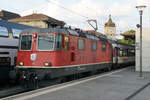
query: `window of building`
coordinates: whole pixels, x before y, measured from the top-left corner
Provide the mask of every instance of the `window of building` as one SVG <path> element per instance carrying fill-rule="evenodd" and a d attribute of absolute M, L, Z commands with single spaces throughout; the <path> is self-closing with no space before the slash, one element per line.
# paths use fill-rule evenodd
<path fill-rule="evenodd" d="M 104 43 L 102 43 L 102 51 L 106 51 L 106 44 Z"/>
<path fill-rule="evenodd" d="M 0 36 L 8 36 L 8 31 L 6 27 L 4 27 L 0 26 Z"/>
<path fill-rule="evenodd" d="M 97 42 L 96 41 L 92 41 L 91 49 L 94 50 L 98 49 L 97 48 Z"/>
<path fill-rule="evenodd" d="M 84 50 L 85 48 L 85 40 L 81 39 L 78 39 L 78 49 L 80 50 Z"/>

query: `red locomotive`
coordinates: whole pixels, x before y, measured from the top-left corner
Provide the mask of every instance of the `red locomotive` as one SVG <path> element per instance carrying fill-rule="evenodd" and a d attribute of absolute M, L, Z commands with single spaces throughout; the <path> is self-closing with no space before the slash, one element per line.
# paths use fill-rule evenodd
<path fill-rule="evenodd" d="M 16 70 L 19 77 L 19 78 L 36 80 L 36 79 L 40 80 L 46 77 L 47 78 L 52 79 L 60 77 L 72 75 L 86 72 L 90 72 L 106 68 L 111 70 L 112 64 L 113 62 L 118 63 L 113 61 L 116 57 L 120 57 L 115 55 L 115 50 L 112 50 L 118 45 L 112 46 L 113 43 L 111 42 L 106 38 L 100 36 L 98 37 L 94 35 L 90 34 L 88 34 L 85 32 L 77 30 L 73 30 L 68 28 L 50 28 L 48 29 L 34 29 L 24 30 L 20 35 L 20 40 L 18 52 L 17 63 Z"/>

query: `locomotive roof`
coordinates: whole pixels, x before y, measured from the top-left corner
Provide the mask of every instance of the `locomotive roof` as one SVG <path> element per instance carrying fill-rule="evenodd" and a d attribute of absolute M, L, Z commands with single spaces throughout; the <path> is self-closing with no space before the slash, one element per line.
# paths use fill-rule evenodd
<path fill-rule="evenodd" d="M 51 33 L 56 32 L 61 33 L 68 34 L 81 37 L 87 38 L 95 40 L 99 40 L 107 42 L 109 41 L 105 38 L 103 37 L 98 36 L 100 37 L 98 37 L 92 34 L 88 34 L 88 33 L 83 31 L 70 29 L 71 28 L 39 28 L 37 29 L 26 29 L 21 32 L 24 33 L 29 33 L 27 34 L 32 33 Z"/>

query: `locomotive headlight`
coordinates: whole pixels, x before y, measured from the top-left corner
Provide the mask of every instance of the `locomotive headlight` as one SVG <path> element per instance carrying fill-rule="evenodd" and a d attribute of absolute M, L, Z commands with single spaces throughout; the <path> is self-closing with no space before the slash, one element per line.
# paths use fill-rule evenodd
<path fill-rule="evenodd" d="M 23 62 L 19 62 L 19 65 L 22 66 L 25 64 Z"/>
<path fill-rule="evenodd" d="M 46 62 L 45 61 L 44 66 L 51 66 L 51 63 L 50 62 Z"/>

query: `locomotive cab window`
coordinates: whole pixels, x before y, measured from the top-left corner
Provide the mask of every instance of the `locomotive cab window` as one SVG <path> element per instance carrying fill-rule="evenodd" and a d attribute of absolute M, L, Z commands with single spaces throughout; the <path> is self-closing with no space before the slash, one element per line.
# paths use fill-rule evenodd
<path fill-rule="evenodd" d="M 78 39 L 78 49 L 80 50 L 84 50 L 85 48 L 85 40 L 81 39 Z"/>
<path fill-rule="evenodd" d="M 31 50 L 32 42 L 32 35 L 25 35 L 21 36 L 21 41 L 20 44 L 21 42 L 20 46 L 21 44 L 20 49 L 23 50 Z"/>
<path fill-rule="evenodd" d="M 37 49 L 40 50 L 54 50 L 54 35 L 52 34 L 41 34 L 43 35 L 38 35 L 38 42 Z"/>
<path fill-rule="evenodd" d="M 8 36 L 8 31 L 6 27 L 4 27 L 0 26 L 0 36 Z"/>

